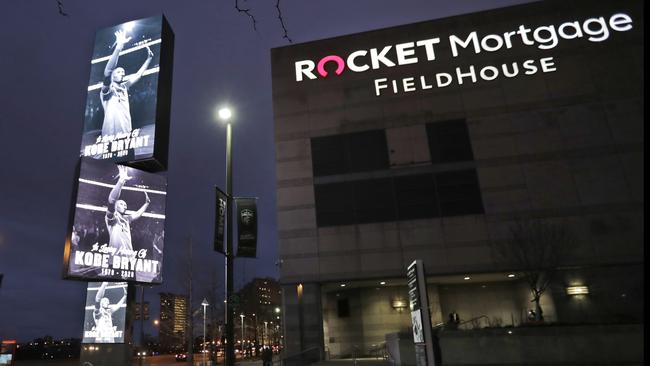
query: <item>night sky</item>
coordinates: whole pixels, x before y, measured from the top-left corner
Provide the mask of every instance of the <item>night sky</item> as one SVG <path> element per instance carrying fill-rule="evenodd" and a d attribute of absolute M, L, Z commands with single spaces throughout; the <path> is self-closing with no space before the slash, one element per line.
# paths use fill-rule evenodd
<path fill-rule="evenodd" d="M 257 276 L 278 277 L 278 256 L 270 56 L 270 48 L 288 45 L 277 17 L 275 1 L 242 1 L 241 7 L 249 6 L 257 21 L 257 32 L 253 30 L 250 18 L 234 9 L 234 1 L 176 0 L 102 1 L 62 0 L 67 16 L 59 15 L 56 0 L 3 1 L 0 13 L 0 156 L 0 272 L 5 274 L 0 293 L 0 338 L 24 341 L 48 334 L 57 337 L 81 337 L 86 283 L 61 279 L 63 248 L 79 149 L 94 37 L 97 29 L 162 13 L 166 16 L 175 34 L 175 45 L 169 155 L 167 201 L 163 284 L 146 291 L 153 319 L 158 315 L 158 291 L 181 292 L 188 237 L 193 239 L 195 293 L 199 303 L 215 275 L 223 292 L 223 257 L 212 250 L 214 185 L 225 188 L 225 127 L 214 120 L 216 106 L 226 103 L 234 108 L 233 139 L 234 196 L 259 196 L 259 222 L 258 259 L 236 259 L 235 287 Z M 294 43 L 298 43 L 521 3 L 526 0 L 399 0 L 335 0 L 323 1 L 285 0 L 280 3 L 288 34 Z M 146 332 L 154 332 L 149 324 Z"/>

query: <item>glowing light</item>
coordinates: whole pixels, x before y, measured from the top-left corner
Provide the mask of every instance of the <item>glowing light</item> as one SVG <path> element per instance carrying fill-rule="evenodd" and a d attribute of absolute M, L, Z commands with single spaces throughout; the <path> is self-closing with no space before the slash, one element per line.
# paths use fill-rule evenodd
<path fill-rule="evenodd" d="M 131 32 L 135 25 L 135 22 L 133 21 L 125 23 L 122 27 L 124 31 Z"/>
<path fill-rule="evenodd" d="M 471 278 L 468 276 L 466 276 L 462 279 L 466 280 L 470 280 Z"/>
<path fill-rule="evenodd" d="M 393 299 L 391 304 L 394 309 L 401 312 L 403 309 L 407 307 L 406 301 L 405 301 L 401 299 Z"/>
<path fill-rule="evenodd" d="M 570 286 L 566 288 L 567 295 L 572 295 L 570 296 L 579 295 L 584 295 L 589 294 L 589 288 L 586 286 Z"/>
<path fill-rule="evenodd" d="M 218 111 L 218 115 L 219 119 L 226 121 L 228 121 L 232 116 L 232 112 L 229 108 L 225 107 L 224 108 L 220 108 Z"/>
<path fill-rule="evenodd" d="M 380 284 L 380 285 L 384 285 L 387 283 L 385 281 L 381 281 Z"/>
<path fill-rule="evenodd" d="M 515 276 L 515 274 L 511 274 L 513 273 L 509 274 L 506 276 L 509 278 L 514 278 Z"/>

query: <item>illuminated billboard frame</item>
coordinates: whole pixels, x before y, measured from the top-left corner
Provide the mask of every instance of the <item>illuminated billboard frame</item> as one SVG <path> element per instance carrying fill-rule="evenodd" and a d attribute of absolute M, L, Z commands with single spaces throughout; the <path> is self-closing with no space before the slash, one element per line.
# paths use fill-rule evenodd
<path fill-rule="evenodd" d="M 125 338 L 128 291 L 128 282 L 93 282 L 88 284 L 85 311 L 82 343 L 104 343 L 113 344 L 125 342 Z"/>
<path fill-rule="evenodd" d="M 174 35 L 164 15 L 135 20 L 98 30 L 96 34 L 87 93 L 80 156 L 109 160 L 151 171 L 165 170 L 167 163 Z"/>
<path fill-rule="evenodd" d="M 70 222 L 64 253 L 64 277 L 68 279 L 77 279 L 89 281 L 128 281 L 151 284 L 158 284 L 162 282 L 162 274 L 166 196 L 166 181 L 165 177 L 106 161 L 82 157 L 71 213 Z"/>

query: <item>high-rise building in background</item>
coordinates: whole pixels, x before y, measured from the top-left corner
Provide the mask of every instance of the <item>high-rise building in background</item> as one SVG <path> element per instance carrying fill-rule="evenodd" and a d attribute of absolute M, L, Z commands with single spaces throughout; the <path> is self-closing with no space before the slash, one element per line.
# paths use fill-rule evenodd
<path fill-rule="evenodd" d="M 185 340 L 189 318 L 189 304 L 187 296 L 168 293 L 160 293 L 160 310 L 159 333 L 159 342 L 162 350 L 173 350 L 185 347 Z"/>
<path fill-rule="evenodd" d="M 278 344 L 282 335 L 280 334 L 283 314 L 281 314 L 281 289 L 277 280 L 270 278 L 256 278 L 245 284 L 238 292 L 239 303 L 235 308 L 236 319 L 235 324 L 238 329 L 236 336 L 237 339 L 241 337 L 241 328 L 242 324 L 240 315 L 244 315 L 244 337 L 248 339 L 256 339 L 260 344 L 265 343 L 271 343 Z"/>

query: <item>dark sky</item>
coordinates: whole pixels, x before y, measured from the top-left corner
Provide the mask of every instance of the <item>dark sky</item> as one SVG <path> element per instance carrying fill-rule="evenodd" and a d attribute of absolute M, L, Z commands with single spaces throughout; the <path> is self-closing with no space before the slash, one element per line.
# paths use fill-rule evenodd
<path fill-rule="evenodd" d="M 223 283 L 223 257 L 212 251 L 213 185 L 225 188 L 225 128 L 213 120 L 216 105 L 227 102 L 235 109 L 234 134 L 234 195 L 259 197 L 260 229 L 257 259 L 236 260 L 235 287 L 257 276 L 279 276 L 275 263 L 278 257 L 270 57 L 270 48 L 286 45 L 273 1 L 250 1 L 241 4 L 250 7 L 258 22 L 256 33 L 248 17 L 234 9 L 234 1 L 178 0 L 99 1 L 62 0 L 67 17 L 59 15 L 56 0 L 3 1 L 0 13 L 0 154 L 0 270 L 5 276 L 0 293 L 0 339 L 27 340 L 47 334 L 57 337 L 81 337 L 86 283 L 62 280 L 62 257 L 75 168 L 78 156 L 94 36 L 96 29 L 162 13 L 167 17 L 175 34 L 175 48 L 169 153 L 164 274 L 164 283 L 147 291 L 154 318 L 158 313 L 158 291 L 181 292 L 182 263 L 187 252 L 186 238 L 192 236 L 194 244 L 194 274 L 198 287 L 196 294 L 200 301 L 213 274 Z M 289 37 L 297 43 L 521 3 L 527 0 L 363 0 L 293 1 L 283 0 L 281 6 Z"/>

